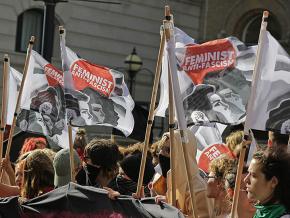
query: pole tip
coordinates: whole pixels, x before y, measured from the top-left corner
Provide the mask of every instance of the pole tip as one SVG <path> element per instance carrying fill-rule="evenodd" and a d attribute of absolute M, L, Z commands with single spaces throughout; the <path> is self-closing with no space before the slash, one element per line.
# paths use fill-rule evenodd
<path fill-rule="evenodd" d="M 269 11 L 264 11 L 263 13 L 263 17 L 266 18 L 269 16 Z"/>
<path fill-rule="evenodd" d="M 4 62 L 8 62 L 9 61 L 9 57 L 8 54 L 5 54 L 4 57 Z"/>
<path fill-rule="evenodd" d="M 170 7 L 171 6 L 167 5 L 165 7 L 165 18 L 166 20 L 170 20 L 171 16 L 170 18 Z"/>
<path fill-rule="evenodd" d="M 29 43 L 29 44 L 33 44 L 35 40 L 35 36 L 31 36 Z"/>
<path fill-rule="evenodd" d="M 64 34 L 65 29 L 64 28 L 63 26 L 59 26 L 59 32 L 60 34 Z"/>

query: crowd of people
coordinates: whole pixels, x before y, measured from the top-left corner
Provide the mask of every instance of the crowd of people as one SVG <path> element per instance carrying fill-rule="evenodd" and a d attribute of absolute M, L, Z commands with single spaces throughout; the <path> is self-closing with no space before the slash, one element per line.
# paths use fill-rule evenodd
<path fill-rule="evenodd" d="M 170 156 L 170 136 L 167 132 L 157 141 L 151 145 L 147 155 L 145 167 L 142 191 L 141 195 L 136 193 L 143 148 L 143 143 L 138 143 L 126 146 L 120 146 L 110 140 L 102 139 L 94 139 L 88 142 L 85 130 L 79 128 L 74 143 L 74 166 L 75 182 L 81 185 L 101 188 L 108 191 L 108 197 L 113 200 L 122 195 L 128 195 L 135 198 L 154 197 L 157 204 L 164 202 L 171 203 L 171 191 L 170 187 L 171 181 Z M 244 165 L 237 209 L 237 218 L 273 218 L 290 218 L 290 155 L 287 148 L 289 136 L 270 132 L 268 144 L 260 147 L 253 155 L 249 165 Z M 24 202 L 66 185 L 71 181 L 70 150 L 65 148 L 57 151 L 50 150 L 46 138 L 26 138 L 16 163 L 11 163 L 9 159 L 3 158 L 1 164 L 4 172 L 0 184 L 0 197 L 19 196 L 19 201 Z M 250 142 L 243 140 L 244 136 L 242 131 L 231 132 L 225 143 L 231 151 L 211 161 L 207 172 L 199 171 L 195 159 L 192 164 L 195 188 L 196 212 L 199 218 L 207 217 L 212 218 L 225 218 L 230 217 L 234 194 L 238 164 L 238 160 L 242 147 Z M 183 200 L 179 199 L 176 205 L 183 213 L 189 217 L 193 215 L 188 187 L 185 187 Z M 196 154 L 197 145 L 192 133 L 191 138 L 193 142 L 191 149 L 192 155 Z"/>

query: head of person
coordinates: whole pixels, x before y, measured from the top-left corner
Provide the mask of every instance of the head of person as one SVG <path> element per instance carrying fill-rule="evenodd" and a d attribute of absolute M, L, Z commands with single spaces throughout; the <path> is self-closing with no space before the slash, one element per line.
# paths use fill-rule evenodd
<path fill-rule="evenodd" d="M 273 147 L 264 151 L 259 151 L 254 154 L 249 166 L 248 173 L 244 181 L 246 184 L 247 190 L 247 194 L 248 198 L 258 201 L 258 203 L 262 205 L 267 204 L 272 204 L 279 203 L 285 206 L 289 211 L 290 207 L 290 185 L 290 158 L 289 153 Z"/>
<path fill-rule="evenodd" d="M 226 155 L 223 155 L 211 161 L 209 167 L 209 172 L 207 184 L 207 197 L 210 198 L 214 198 L 214 199 L 218 198 L 221 193 L 225 193 L 225 188 L 224 184 L 225 184 L 224 176 L 226 171 L 232 163 L 231 159 Z"/>
<path fill-rule="evenodd" d="M 84 160 L 84 151 L 85 147 L 87 144 L 87 139 L 86 130 L 83 128 L 79 128 L 76 134 L 73 146 L 82 161 Z"/>
<path fill-rule="evenodd" d="M 120 159 L 121 155 L 117 145 L 110 140 L 98 139 L 94 139 L 85 147 L 84 154 L 84 158 L 86 173 L 90 174 L 90 178 L 96 181 L 99 185 L 103 186 L 107 186 L 108 183 L 114 178 L 115 178 L 118 173 L 118 164 L 117 164 Z"/>
<path fill-rule="evenodd" d="M 124 159 L 120 161 L 119 175 L 123 177 L 124 179 L 132 181 L 136 184 L 138 182 L 140 167 L 141 164 L 142 154 L 140 151 L 136 150 L 136 151 L 124 157 Z M 152 163 L 152 160 L 150 156 L 147 156 L 144 173 L 143 184 L 147 186 L 152 179 L 155 173 L 154 167 Z"/>
<path fill-rule="evenodd" d="M 38 150 L 33 151 L 29 154 L 25 160 L 24 169 L 23 184 L 21 192 L 21 196 L 24 198 L 29 199 L 36 197 L 43 194 L 47 192 L 47 190 L 53 188 L 54 176 L 54 171 L 52 163 L 48 156 L 41 150 L 37 149 Z"/>
<path fill-rule="evenodd" d="M 31 137 L 24 141 L 24 143 L 20 152 L 20 156 L 27 152 L 37 149 L 43 149 L 47 147 L 47 143 L 45 138 L 39 137 Z"/>
<path fill-rule="evenodd" d="M 244 135 L 243 131 L 234 131 L 236 132 L 232 132 L 230 135 L 226 137 L 226 144 L 227 146 L 230 150 L 234 157 L 238 157 L 239 145 L 242 143 Z"/>
<path fill-rule="evenodd" d="M 71 181 L 71 174 L 70 155 L 70 150 L 71 149 L 67 148 L 66 149 L 62 149 L 56 153 L 55 157 L 53 161 L 53 165 L 55 173 L 54 178 L 54 186 L 57 187 L 63 186 L 67 184 Z M 74 163 L 74 167 L 73 171 L 75 176 L 77 174 L 81 167 L 81 162 L 79 157 L 76 151 L 74 150 L 73 149 L 74 155 L 73 153 Z"/>
<path fill-rule="evenodd" d="M 128 180 L 134 181 L 136 183 L 138 182 L 140 163 L 141 165 L 142 152 L 144 147 L 144 143 L 137 143 L 130 145 L 122 150 L 123 159 L 119 162 L 119 176 L 121 176 Z M 144 178 L 143 182 L 146 186 L 152 178 L 155 172 L 154 167 L 152 161 L 152 156 L 150 152 L 148 152 L 145 167 Z"/>
<path fill-rule="evenodd" d="M 278 132 L 269 131 L 268 134 L 268 146 L 271 147 L 278 147 L 284 150 L 287 150 L 288 143 L 289 139 L 289 135 L 277 133 Z"/>
<path fill-rule="evenodd" d="M 142 156 L 142 152 L 138 150 L 135 150 L 137 151 L 127 154 L 119 163 L 119 173 L 115 180 L 112 184 L 112 188 L 116 190 L 120 193 L 124 195 L 131 195 L 134 193 L 136 193 L 139 176 L 141 162 Z M 147 198 L 151 196 L 149 188 L 149 184 L 152 180 L 155 173 L 154 167 L 152 163 L 152 159 L 150 155 L 147 155 L 144 171 L 143 182 L 142 180 L 144 187 L 144 194 Z"/>

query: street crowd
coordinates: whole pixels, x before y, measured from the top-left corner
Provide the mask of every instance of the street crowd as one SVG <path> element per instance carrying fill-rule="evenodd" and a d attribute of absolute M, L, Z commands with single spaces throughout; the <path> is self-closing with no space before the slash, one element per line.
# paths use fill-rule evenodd
<path fill-rule="evenodd" d="M 157 141 L 150 146 L 147 157 L 141 194 L 136 193 L 143 147 L 144 143 L 138 143 L 126 146 L 120 146 L 110 140 L 104 139 L 94 139 L 88 142 L 85 129 L 79 129 L 74 142 L 74 166 L 75 182 L 80 185 L 97 187 L 108 190 L 108 197 L 113 200 L 122 195 L 128 195 L 136 198 L 155 197 L 156 205 L 165 202 L 170 202 L 170 186 L 171 182 L 170 157 L 170 136 L 167 132 Z M 238 218 L 267 218 L 290 217 L 290 156 L 288 152 L 288 144 L 289 136 L 276 133 L 270 131 L 267 145 L 261 146 L 253 155 L 249 164 L 245 164 L 242 174 L 237 211 Z M 45 138 L 33 137 L 25 140 L 16 162 L 12 163 L 6 158 L 2 158 L 2 167 L 4 171 L 0 185 L 0 197 L 19 196 L 19 202 L 24 202 L 66 185 L 71 181 L 70 158 L 69 149 L 51 150 Z M 230 217 L 231 208 L 233 203 L 233 198 L 240 152 L 245 145 L 249 145 L 250 141 L 245 141 L 243 131 L 236 131 L 227 136 L 225 143 L 230 152 L 210 161 L 208 173 L 203 172 L 197 168 L 195 157 L 192 164 L 196 166 L 195 172 L 190 172 L 194 175 L 196 211 L 197 217 L 222 218 Z M 183 201 L 176 202 L 176 207 L 181 210 L 186 217 L 193 217 L 193 212 L 190 203 L 189 191 L 183 193 Z M 196 142 L 192 142 L 196 150 Z M 178 162 L 183 160 L 175 160 Z"/>

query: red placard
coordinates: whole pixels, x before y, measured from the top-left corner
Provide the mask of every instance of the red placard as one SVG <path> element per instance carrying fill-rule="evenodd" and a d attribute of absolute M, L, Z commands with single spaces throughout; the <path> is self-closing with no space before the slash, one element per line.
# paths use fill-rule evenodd
<path fill-rule="evenodd" d="M 212 41 L 202 44 L 198 44 L 187 46 L 184 59 L 181 64 L 181 68 L 190 76 L 195 84 L 199 84 L 203 83 L 203 79 L 208 73 L 213 72 L 219 71 L 229 67 L 233 67 L 235 65 L 236 57 L 236 53 L 234 48 L 232 44 L 229 40 L 225 39 L 220 39 Z"/>
<path fill-rule="evenodd" d="M 229 149 L 226 145 L 222 144 L 213 144 L 205 149 L 200 156 L 198 163 L 198 167 L 203 170 L 203 171 L 208 173 L 208 170 L 210 162 L 215 159 L 219 157 L 224 154 L 230 154 L 230 150 Z"/>
<path fill-rule="evenodd" d="M 63 73 L 63 72 L 58 69 L 51 64 L 48 64 L 44 66 L 44 70 L 48 83 L 49 86 L 53 86 L 54 87 L 58 85 L 64 86 Z"/>
<path fill-rule="evenodd" d="M 78 60 L 72 64 L 70 71 L 72 74 L 73 79 L 75 88 L 78 90 L 82 90 L 86 88 L 86 87 L 90 87 L 95 90 L 97 91 L 104 96 L 109 97 L 111 93 L 114 89 L 114 82 L 113 77 L 108 68 L 103 67 L 93 64 L 90 63 L 84 60 Z"/>

